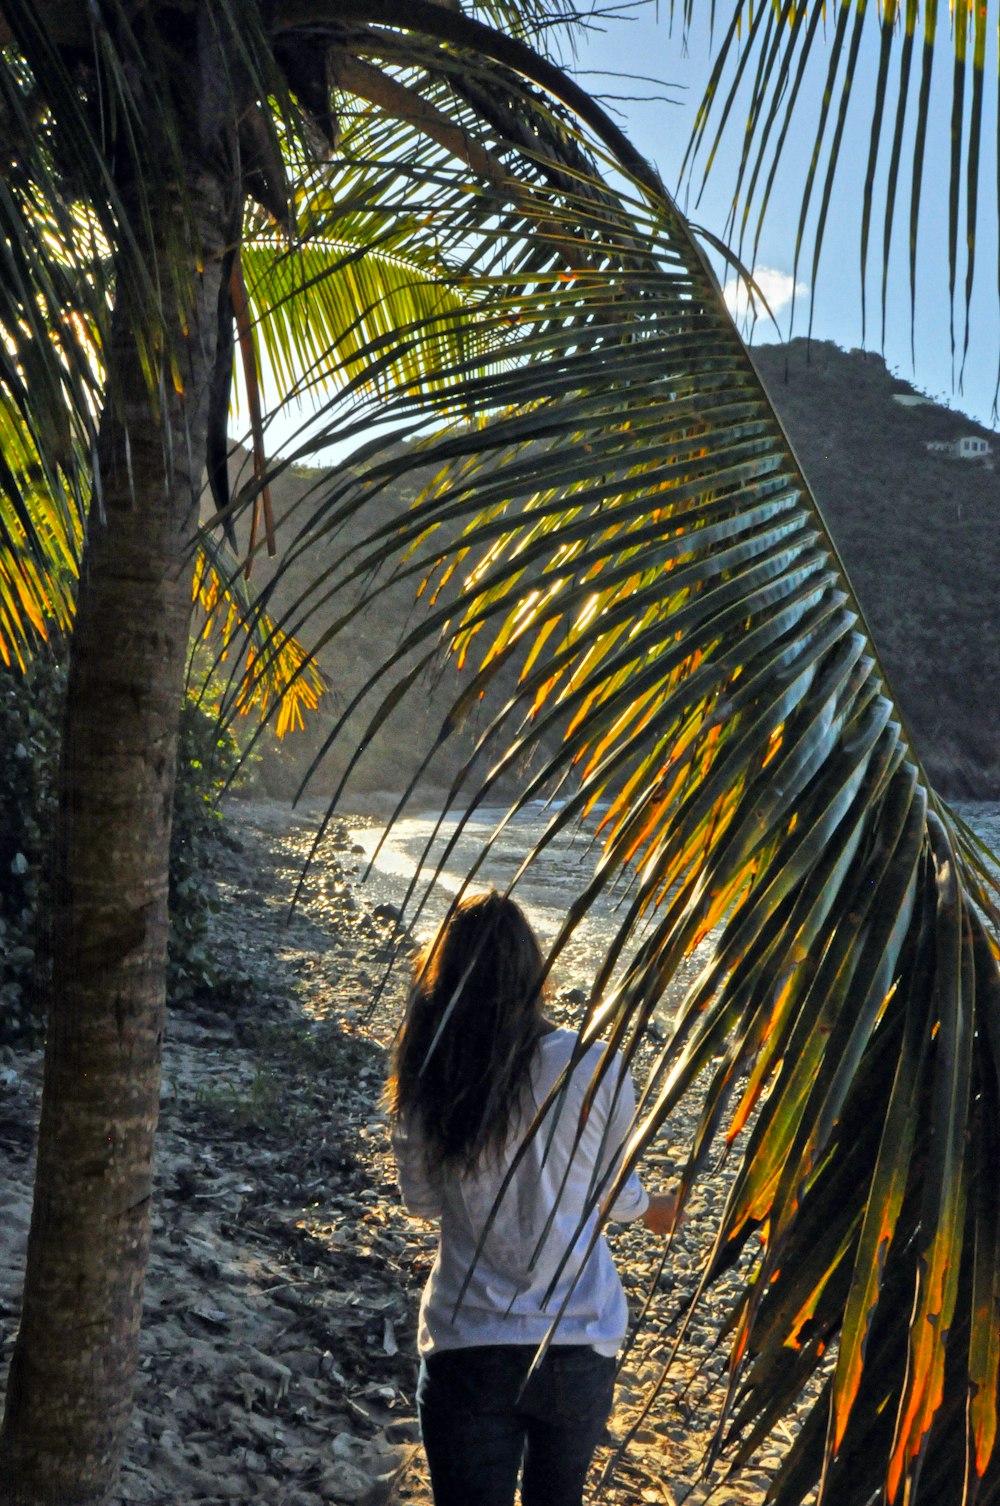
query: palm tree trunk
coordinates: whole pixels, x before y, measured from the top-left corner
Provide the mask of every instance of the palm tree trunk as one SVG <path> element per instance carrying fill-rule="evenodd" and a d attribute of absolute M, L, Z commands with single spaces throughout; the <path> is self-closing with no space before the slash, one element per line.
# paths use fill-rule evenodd
<path fill-rule="evenodd" d="M 186 290 L 160 289 L 167 302 L 159 341 L 160 389 L 150 393 L 135 332 L 150 325 L 122 291 L 116 308 L 108 369 L 108 398 L 100 430 L 100 481 L 92 501 L 72 647 L 64 736 L 53 943 L 54 965 L 37 1167 L 22 1321 L 10 1374 L 0 1451 L 0 1501 L 18 1506 L 99 1506 L 111 1499 L 131 1409 L 147 1251 L 165 997 L 168 859 L 178 721 L 191 605 L 192 545 L 203 465 L 208 392 L 215 352 L 221 240 L 226 219 L 220 180 L 205 173 L 187 185 L 177 212 L 190 254 Z M 166 225 L 153 228 L 148 265 L 168 265 Z M 176 266 L 177 226 L 169 250 Z"/>

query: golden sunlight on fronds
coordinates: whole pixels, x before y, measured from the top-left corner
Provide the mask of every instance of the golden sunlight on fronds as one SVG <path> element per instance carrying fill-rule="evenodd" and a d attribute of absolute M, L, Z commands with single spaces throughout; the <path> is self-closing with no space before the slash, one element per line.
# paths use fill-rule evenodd
<path fill-rule="evenodd" d="M 37 644 L 47 640 L 52 630 L 66 631 L 72 619 L 81 535 L 79 516 L 68 497 L 40 484 L 41 468 L 33 443 L 17 415 L 0 406 L 0 448 L 4 457 L 0 509 L 0 662 L 24 668 Z"/>
<path fill-rule="evenodd" d="M 255 712 L 262 722 L 273 716 L 275 733 L 279 738 L 304 726 L 305 715 L 315 710 L 328 685 L 326 677 L 295 638 L 283 634 L 274 622 L 248 597 L 244 578 L 238 564 L 224 574 L 219 559 L 204 553 L 199 556 L 193 584 L 194 599 L 204 617 L 197 635 L 204 641 L 213 640 L 217 643 L 217 662 L 220 666 L 236 656 L 238 664 L 235 708 L 242 716 Z"/>

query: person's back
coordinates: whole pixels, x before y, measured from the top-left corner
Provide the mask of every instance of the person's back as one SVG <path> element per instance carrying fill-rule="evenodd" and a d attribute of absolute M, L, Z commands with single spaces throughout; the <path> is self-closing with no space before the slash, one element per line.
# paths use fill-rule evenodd
<path fill-rule="evenodd" d="M 557 1029 L 540 1036 L 526 1091 L 505 1146 L 472 1170 L 427 1171 L 421 1137 L 395 1136 L 402 1197 L 411 1211 L 441 1218 L 441 1238 L 437 1258 L 422 1302 L 419 1341 L 421 1353 L 480 1342 L 542 1344 L 554 1319 L 559 1316 L 556 1343 L 583 1343 L 613 1356 L 619 1347 L 627 1319 L 625 1300 L 603 1235 L 594 1239 L 600 1193 L 607 1188 L 634 1111 L 634 1097 L 628 1077 L 616 1062 L 602 1082 L 582 1131 L 580 1121 L 585 1092 L 603 1057 L 605 1048 L 596 1045 L 586 1052 L 555 1099 L 543 1126 L 523 1145 L 524 1133 L 569 1064 L 576 1039 L 575 1033 Z M 618 1219 L 636 1218 L 645 1209 L 647 1199 L 634 1175 L 617 1196 L 609 1216 Z"/>
<path fill-rule="evenodd" d="M 418 1335 L 421 1364 L 417 1401 L 437 1506 L 511 1506 L 523 1455 L 523 1506 L 578 1506 L 591 1456 L 611 1410 L 616 1356 L 628 1322 L 624 1293 L 597 1221 L 603 1214 L 618 1219 L 642 1218 L 662 1232 L 672 1217 L 672 1198 L 650 1199 L 632 1172 L 605 1209 L 636 1107 L 630 1075 L 617 1056 L 606 1063 L 604 1046 L 593 1045 L 566 1074 L 578 1041 L 575 1033 L 554 1028 L 542 1014 L 542 956 L 521 910 L 508 898 L 493 893 L 461 902 L 418 962 L 407 1015 L 397 1040 L 387 1094 L 403 1200 L 411 1214 L 441 1220 L 438 1253 L 422 1297 Z M 546 1116 L 530 1136 L 527 1131 L 548 1101 Z M 532 1360 L 546 1339 L 550 1346 L 532 1371 Z M 600 1084 L 588 1099 L 592 1083 L 603 1066 Z"/>

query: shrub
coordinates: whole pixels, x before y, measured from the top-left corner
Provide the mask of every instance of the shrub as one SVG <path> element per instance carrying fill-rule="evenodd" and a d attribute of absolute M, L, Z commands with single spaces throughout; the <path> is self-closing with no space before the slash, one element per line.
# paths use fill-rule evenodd
<path fill-rule="evenodd" d="M 23 674 L 13 669 L 0 669 L 0 1040 L 29 1036 L 38 1031 L 46 969 L 41 953 L 40 917 L 48 904 L 47 837 L 55 821 L 55 773 L 58 765 L 61 710 L 65 686 L 65 668 L 53 655 L 39 654 Z"/>
<path fill-rule="evenodd" d="M 222 843 L 232 845 L 225 828 L 218 801 L 227 784 L 236 775 L 241 754 L 233 732 L 219 729 L 214 713 L 190 696 L 182 707 L 170 857 L 170 932 L 168 962 L 168 995 L 173 1003 L 214 988 L 218 981 L 208 947 L 209 916 L 219 907 L 211 871 L 212 857 Z"/>
<path fill-rule="evenodd" d="M 0 668 L 0 1042 L 40 1037 L 48 973 L 43 928 L 50 901 L 48 866 L 49 835 L 54 827 L 65 667 L 56 655 L 38 655 L 25 673 Z M 168 964 L 168 991 L 173 1001 L 191 997 L 216 983 L 207 946 L 208 919 L 217 902 L 210 870 L 212 852 L 226 839 L 217 799 L 238 765 L 239 751 L 233 734 L 219 731 L 213 714 L 189 697 L 182 711 L 170 862 L 171 925 Z"/>

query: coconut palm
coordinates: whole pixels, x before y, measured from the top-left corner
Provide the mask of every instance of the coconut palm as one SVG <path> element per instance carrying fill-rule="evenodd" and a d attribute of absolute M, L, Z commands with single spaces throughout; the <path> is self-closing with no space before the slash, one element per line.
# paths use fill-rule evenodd
<path fill-rule="evenodd" d="M 458 777 L 451 802 L 481 803 L 523 753 L 541 749 L 541 763 L 516 805 L 563 783 L 548 835 L 600 809 L 602 854 L 553 952 L 604 888 L 622 885 L 623 919 L 580 1026 L 586 1041 L 601 1002 L 615 1042 L 632 1052 L 680 961 L 708 937 L 713 948 L 644 1091 L 634 1156 L 684 1093 L 709 1081 L 684 1187 L 702 1170 L 717 1131 L 750 1135 L 706 1278 L 758 1250 L 734 1323 L 729 1435 L 739 1458 L 818 1380 L 821 1388 L 777 1486 L 780 1500 L 800 1500 L 820 1474 L 836 1499 L 865 1501 L 883 1486 L 928 1501 L 994 1491 L 999 1233 L 988 1181 L 997 1132 L 997 903 L 987 862 L 927 787 L 815 504 L 685 222 L 653 173 L 592 101 L 525 41 L 431 0 L 283 0 L 80 8 L 3 0 L 11 41 L 2 83 L 9 148 L 1 207 L 11 275 L 0 290 L 4 386 L 53 485 L 73 485 L 83 455 L 94 481 L 73 636 L 57 874 L 56 963 L 25 1301 L 0 1449 L 5 1493 L 16 1501 L 104 1502 L 110 1497 L 128 1414 L 145 1262 L 162 1013 L 168 801 L 191 602 L 199 499 L 234 314 L 232 275 L 248 192 L 289 228 L 288 275 L 310 280 L 309 255 L 295 256 L 288 168 L 324 175 L 332 240 L 342 217 L 404 268 L 437 260 L 439 296 L 366 327 L 360 307 L 332 358 L 282 301 L 312 380 L 328 359 L 342 379 L 325 434 L 359 441 L 357 452 L 287 524 L 286 560 L 306 559 L 402 475 L 432 473 L 415 508 L 341 551 L 279 620 L 280 632 L 305 633 L 311 610 L 343 584 L 424 581 L 428 610 L 399 651 L 372 669 L 372 733 L 436 658 L 442 632 L 468 670 L 438 746 L 513 672 L 479 739 L 493 762 L 487 778 Z M 57 217 L 86 208 L 108 272 L 100 379 L 66 316 L 77 280 L 45 237 L 30 237 L 39 202 Z M 479 8 L 489 22 L 544 22 L 558 7 L 498 4 Z M 343 134 L 332 160 L 317 166 L 317 140 L 334 141 L 333 105 Z M 259 473 L 232 505 L 264 495 Z"/>
<path fill-rule="evenodd" d="M 329 192 L 314 175 L 298 185 L 296 246 L 293 253 L 267 214 L 248 217 L 232 277 L 234 315 L 250 413 L 255 473 L 262 474 L 265 446 L 260 389 L 265 370 L 287 404 L 300 392 L 316 394 L 352 375 L 378 392 L 388 383 L 420 380 L 420 348 L 401 348 L 365 378 L 356 361 L 359 346 L 389 339 L 394 326 L 459 301 L 441 282 L 441 266 L 427 246 L 421 259 L 399 257 L 385 238 L 366 236 L 366 217 L 338 215 L 335 236 L 329 234 Z M 92 481 L 89 454 L 78 452 L 68 470 L 54 469 L 40 452 L 19 391 L 0 391 L 0 459 L 6 484 L 0 500 L 0 660 L 21 666 L 53 632 L 64 636 L 71 624 L 85 517 L 84 487 Z M 228 470 L 231 362 L 218 360 L 208 458 L 212 490 L 228 539 L 206 525 L 199 530 L 193 592 L 200 616 L 199 635 L 215 639 L 221 660 L 235 656 L 245 672 L 238 682 L 239 707 L 266 715 L 276 700 L 278 736 L 313 710 L 324 689 L 323 678 L 294 641 L 279 633 L 249 583 L 263 514 L 269 520 L 270 492 L 266 480 L 254 502 L 245 559 L 234 554 Z M 31 209 L 24 232 L 44 234 L 39 244 L 49 251 L 58 231 L 60 263 L 78 273 L 73 283 L 67 278 L 61 319 L 75 338 L 78 360 L 88 366 L 96 390 L 103 379 L 100 330 L 111 303 L 105 257 L 91 257 L 93 227 L 81 214 L 67 214 L 60 226 Z M 266 522 L 268 549 L 274 554 L 273 521 Z"/>

